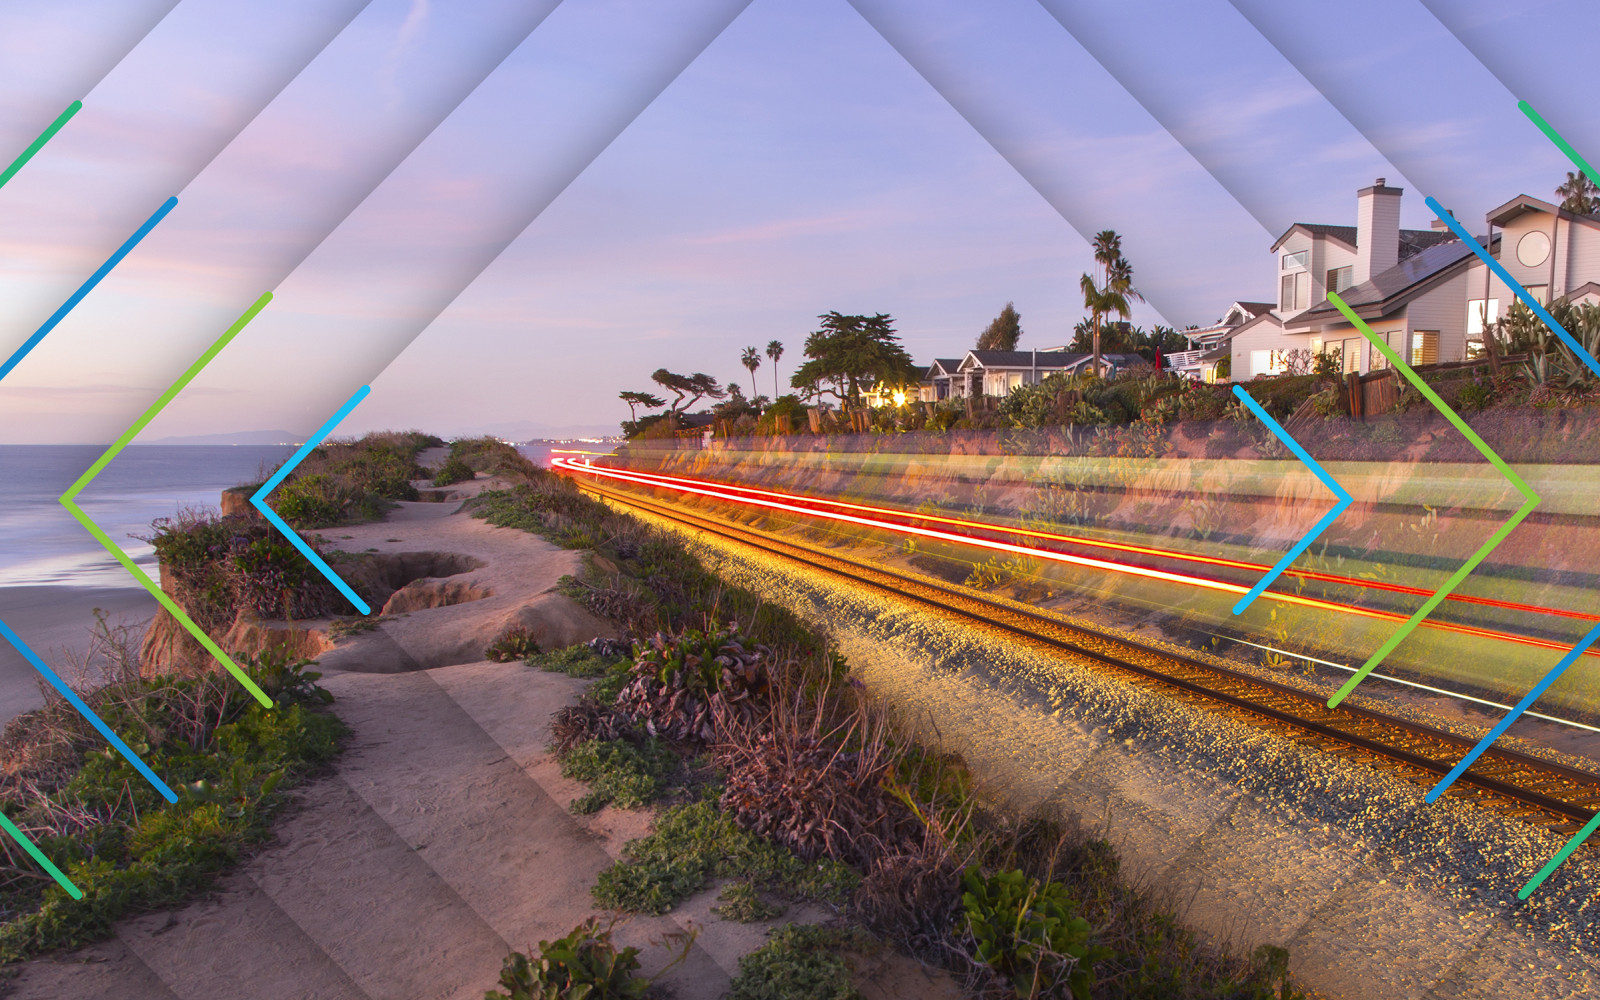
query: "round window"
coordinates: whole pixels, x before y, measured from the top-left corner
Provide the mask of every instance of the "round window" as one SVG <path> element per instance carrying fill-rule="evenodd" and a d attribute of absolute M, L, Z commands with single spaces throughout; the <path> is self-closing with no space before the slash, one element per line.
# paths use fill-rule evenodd
<path fill-rule="evenodd" d="M 1517 244 L 1517 257 L 1520 263 L 1526 266 L 1536 266 L 1545 262 L 1548 258 L 1551 245 L 1548 235 L 1541 231 L 1531 231 L 1524 235 Z"/>

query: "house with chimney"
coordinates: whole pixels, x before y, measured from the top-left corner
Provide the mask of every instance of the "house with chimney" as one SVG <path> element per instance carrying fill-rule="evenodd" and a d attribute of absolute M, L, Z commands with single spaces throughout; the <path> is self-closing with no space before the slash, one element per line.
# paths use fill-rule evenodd
<path fill-rule="evenodd" d="M 1402 191 L 1381 179 L 1358 191 L 1355 227 L 1295 223 L 1272 246 L 1277 308 L 1234 328 L 1205 360 L 1218 361 L 1225 349 L 1235 381 L 1284 371 L 1284 354 L 1295 349 L 1337 356 L 1342 371 L 1363 373 L 1388 367 L 1385 359 L 1326 297 L 1334 291 L 1393 351 L 1413 365 L 1469 360 L 1484 354 L 1484 328 L 1503 316 L 1515 300 L 1514 294 L 1441 219 L 1429 231 L 1399 228 Z M 1600 301 L 1600 219 L 1574 213 L 1542 200 L 1522 195 L 1486 213 L 1487 235 L 1475 237 L 1541 305 L 1564 295 L 1575 301 Z"/>

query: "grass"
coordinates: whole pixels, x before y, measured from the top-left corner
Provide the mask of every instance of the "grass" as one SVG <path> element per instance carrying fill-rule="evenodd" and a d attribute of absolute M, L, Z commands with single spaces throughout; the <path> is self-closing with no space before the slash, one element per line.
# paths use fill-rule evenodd
<path fill-rule="evenodd" d="M 726 1000 L 860 1000 L 862 995 L 852 984 L 849 966 L 839 953 L 842 948 L 861 947 L 855 936 L 840 930 L 810 925 L 789 924 L 774 931 L 761 947 L 740 959 L 738 972 Z"/>
<path fill-rule="evenodd" d="M 640 746 L 626 740 L 590 740 L 575 746 L 559 757 L 562 777 L 589 783 L 589 792 L 571 804 L 571 811 L 580 814 L 590 814 L 609 804 L 626 809 L 635 809 L 652 802 L 666 790 L 669 778 L 679 767 L 678 758 L 657 739 L 649 738 Z"/>
<path fill-rule="evenodd" d="M 4 739 L 13 767 L 0 786 L 0 807 L 85 894 L 74 901 L 7 840 L 0 858 L 0 959 L 9 962 L 106 938 L 120 916 L 180 903 L 208 887 L 215 877 L 268 835 L 271 818 L 283 802 L 283 788 L 335 757 L 344 728 L 334 716 L 315 710 L 331 697 L 314 683 L 319 675 L 303 671 L 304 663 L 269 654 L 259 658 L 235 656 L 278 707 L 264 709 L 223 674 L 189 679 L 122 680 L 90 693 L 100 713 L 180 793 L 177 803 L 167 804 L 121 756 L 100 747 L 98 736 L 61 702 L 19 717 L 7 726 Z"/>
<path fill-rule="evenodd" d="M 547 653 L 538 653 L 527 657 L 525 661 L 528 665 L 578 678 L 597 678 L 603 676 L 616 665 L 623 662 L 617 658 L 608 658 L 602 656 L 586 645 L 580 644 Z"/>
<path fill-rule="evenodd" d="M 850 867 L 835 861 L 804 862 L 777 844 L 748 832 L 718 808 L 712 796 L 720 791 L 712 788 L 702 800 L 668 808 L 658 816 L 653 834 L 628 843 L 624 859 L 603 870 L 593 891 L 597 903 L 608 908 L 650 914 L 665 913 L 718 877 L 741 878 L 760 888 L 793 900 L 818 900 L 844 905 L 860 878 Z"/>

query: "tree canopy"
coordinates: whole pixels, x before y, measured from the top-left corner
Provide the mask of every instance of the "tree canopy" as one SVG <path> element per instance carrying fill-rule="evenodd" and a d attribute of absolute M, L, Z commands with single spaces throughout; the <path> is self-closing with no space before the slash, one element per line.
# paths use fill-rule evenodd
<path fill-rule="evenodd" d="M 1600 191 L 1584 172 L 1568 172 L 1566 181 L 1555 190 L 1555 194 L 1563 199 L 1561 208 L 1582 215 L 1592 215 L 1600 213 Z"/>
<path fill-rule="evenodd" d="M 1015 351 L 1022 332 L 1020 325 L 1020 316 L 1016 311 L 1012 302 L 1007 302 L 1002 311 L 979 336 L 975 345 L 976 350 L 996 350 Z"/>
<path fill-rule="evenodd" d="M 676 397 L 668 411 L 668 415 L 675 415 L 686 410 L 702 398 L 723 399 L 728 393 L 713 376 L 703 373 L 684 376 L 660 367 L 651 375 L 651 379 Z"/>
<path fill-rule="evenodd" d="M 628 404 L 630 408 L 630 418 L 633 422 L 637 422 L 636 407 L 642 406 L 649 410 L 666 405 L 666 400 L 651 393 L 638 391 L 624 391 L 619 394 L 620 399 Z"/>
<path fill-rule="evenodd" d="M 879 384 L 904 385 L 917 380 L 918 369 L 910 356 L 900 344 L 891 317 L 886 314 L 865 315 L 845 315 L 833 311 L 819 316 L 820 328 L 808 336 L 804 349 L 808 361 L 798 367 L 791 379 L 791 385 L 810 399 L 825 393 L 834 396 L 842 402 L 859 403 L 861 391 Z"/>
<path fill-rule="evenodd" d="M 752 397 L 759 392 L 755 385 L 755 372 L 761 363 L 761 354 L 755 346 L 748 346 L 743 351 L 741 358 L 741 364 L 749 370 L 752 380 Z"/>

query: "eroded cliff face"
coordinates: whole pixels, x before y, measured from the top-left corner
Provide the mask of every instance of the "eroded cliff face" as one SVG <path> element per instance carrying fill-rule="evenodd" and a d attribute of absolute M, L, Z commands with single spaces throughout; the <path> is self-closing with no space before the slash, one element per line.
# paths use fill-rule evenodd
<path fill-rule="evenodd" d="M 524 629 L 542 649 L 556 649 L 600 635 L 613 636 L 616 630 L 555 589 L 557 580 L 581 568 L 580 553 L 561 549 L 527 532 L 495 527 L 441 503 L 402 504 L 388 520 L 331 529 L 322 536 L 329 565 L 374 610 L 370 616 L 333 617 L 343 598 L 328 600 L 321 575 L 303 576 L 318 593 L 267 594 L 267 604 L 249 602 L 249 591 L 262 591 L 261 581 L 227 575 L 183 574 L 162 566 L 163 590 L 228 654 L 254 656 L 273 648 L 320 662 L 324 669 L 370 672 L 398 672 L 482 661 L 485 648 L 514 626 Z M 146 631 L 141 653 L 142 674 L 189 676 L 221 668 L 218 661 L 164 608 Z M 315 614 L 294 620 L 266 616 L 253 608 L 315 608 Z M 204 587 L 235 586 L 239 594 L 203 594 Z"/>

